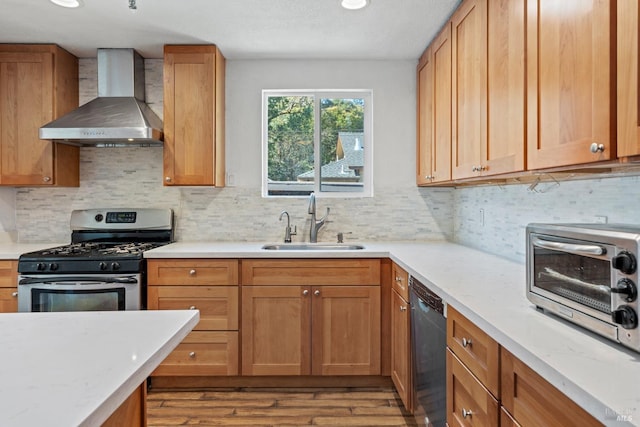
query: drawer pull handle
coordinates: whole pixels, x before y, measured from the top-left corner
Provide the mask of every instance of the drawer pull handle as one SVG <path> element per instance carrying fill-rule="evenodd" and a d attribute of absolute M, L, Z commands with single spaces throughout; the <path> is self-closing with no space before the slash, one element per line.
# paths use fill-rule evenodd
<path fill-rule="evenodd" d="M 400 306 L 400 310 L 401 312 L 405 312 L 407 309 L 407 307 L 405 306 Z"/>
<path fill-rule="evenodd" d="M 465 349 L 466 348 L 472 345 L 472 339 L 462 338 L 462 345 Z"/>
<path fill-rule="evenodd" d="M 191 269 L 189 272 L 190 277 L 191 276 L 195 276 L 196 275 L 196 271 L 195 269 Z"/>
<path fill-rule="evenodd" d="M 189 310 L 195 310 L 196 308 L 196 306 L 191 306 L 190 305 Z"/>
<path fill-rule="evenodd" d="M 305 297 L 306 296 L 309 294 L 309 290 L 305 289 L 305 291 L 304 289 L 302 293 Z"/>
<path fill-rule="evenodd" d="M 12 292 L 12 297 L 17 297 L 18 296 L 18 292 Z"/>
<path fill-rule="evenodd" d="M 192 352 L 189 353 L 189 358 L 193 358 L 191 359 L 195 358 L 196 354 L 193 350 Z"/>
<path fill-rule="evenodd" d="M 319 296 L 320 294 L 320 290 L 315 290 L 314 293 L 315 296 Z"/>
<path fill-rule="evenodd" d="M 396 276 L 395 279 L 396 283 L 402 283 L 402 278 L 400 276 Z"/>
<path fill-rule="evenodd" d="M 471 410 L 467 410 L 463 408 L 462 411 L 462 416 L 464 419 L 472 417 L 473 413 Z"/>

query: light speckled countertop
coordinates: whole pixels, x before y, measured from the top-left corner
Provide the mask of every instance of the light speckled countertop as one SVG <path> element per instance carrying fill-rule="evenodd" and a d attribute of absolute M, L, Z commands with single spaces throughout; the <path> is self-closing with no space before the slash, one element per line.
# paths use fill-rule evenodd
<path fill-rule="evenodd" d="M 0 426 L 98 426 L 136 389 L 197 324 L 199 317 L 198 310 L 161 310 L 147 311 L 29 313 L 0 313 L 0 395 Z"/>
<path fill-rule="evenodd" d="M 547 380 L 607 426 L 640 426 L 640 355 L 562 320 L 538 312 L 525 296 L 525 266 L 505 259 L 459 245 L 448 243 L 364 243 L 365 249 L 354 251 L 269 251 L 261 249 L 263 243 L 235 243 L 179 242 L 146 252 L 145 258 L 348 258 L 388 257 L 401 266 L 484 330 L 501 345 L 531 367 Z"/>

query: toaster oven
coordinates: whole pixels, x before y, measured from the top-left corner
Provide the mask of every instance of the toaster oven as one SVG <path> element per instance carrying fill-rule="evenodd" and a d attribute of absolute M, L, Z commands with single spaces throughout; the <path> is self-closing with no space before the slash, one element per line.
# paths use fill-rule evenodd
<path fill-rule="evenodd" d="M 527 298 L 539 308 L 557 315 L 636 351 L 640 352 L 640 334 L 638 326 L 638 254 L 640 250 L 640 226 L 613 224 L 529 224 L 526 229 L 527 235 Z"/>

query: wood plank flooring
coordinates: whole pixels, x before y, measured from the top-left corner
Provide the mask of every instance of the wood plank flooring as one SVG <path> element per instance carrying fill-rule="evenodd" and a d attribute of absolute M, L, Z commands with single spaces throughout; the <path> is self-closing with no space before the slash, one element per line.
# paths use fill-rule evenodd
<path fill-rule="evenodd" d="M 178 426 L 182 425 L 213 426 L 304 426 L 308 425 L 329 426 L 417 426 L 411 415 L 405 410 L 394 388 L 230 388 L 228 389 L 210 389 L 199 391 L 149 391 L 147 400 L 148 426 Z"/>

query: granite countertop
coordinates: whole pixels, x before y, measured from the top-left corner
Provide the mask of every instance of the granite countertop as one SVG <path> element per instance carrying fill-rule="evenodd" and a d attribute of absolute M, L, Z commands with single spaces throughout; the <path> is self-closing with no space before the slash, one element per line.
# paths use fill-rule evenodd
<path fill-rule="evenodd" d="M 640 426 L 640 389 L 635 379 L 640 378 L 640 355 L 590 332 L 557 318 L 538 312 L 525 296 L 525 265 L 456 244 L 440 242 L 428 243 L 364 243 L 365 250 L 343 251 L 269 251 L 261 249 L 263 243 L 234 243 L 180 242 L 145 252 L 145 258 L 348 258 L 389 257 L 485 331 L 501 345 L 532 368 L 553 385 L 606 425 L 619 427 L 633 425 Z"/>
<path fill-rule="evenodd" d="M 44 426 L 53 424 L 63 426 L 96 426 L 105 421 L 151 373 L 197 324 L 200 315 L 197 310 L 163 310 L 155 311 L 79 312 L 68 313 L 0 313 L 0 386 L 0 426 Z"/>

